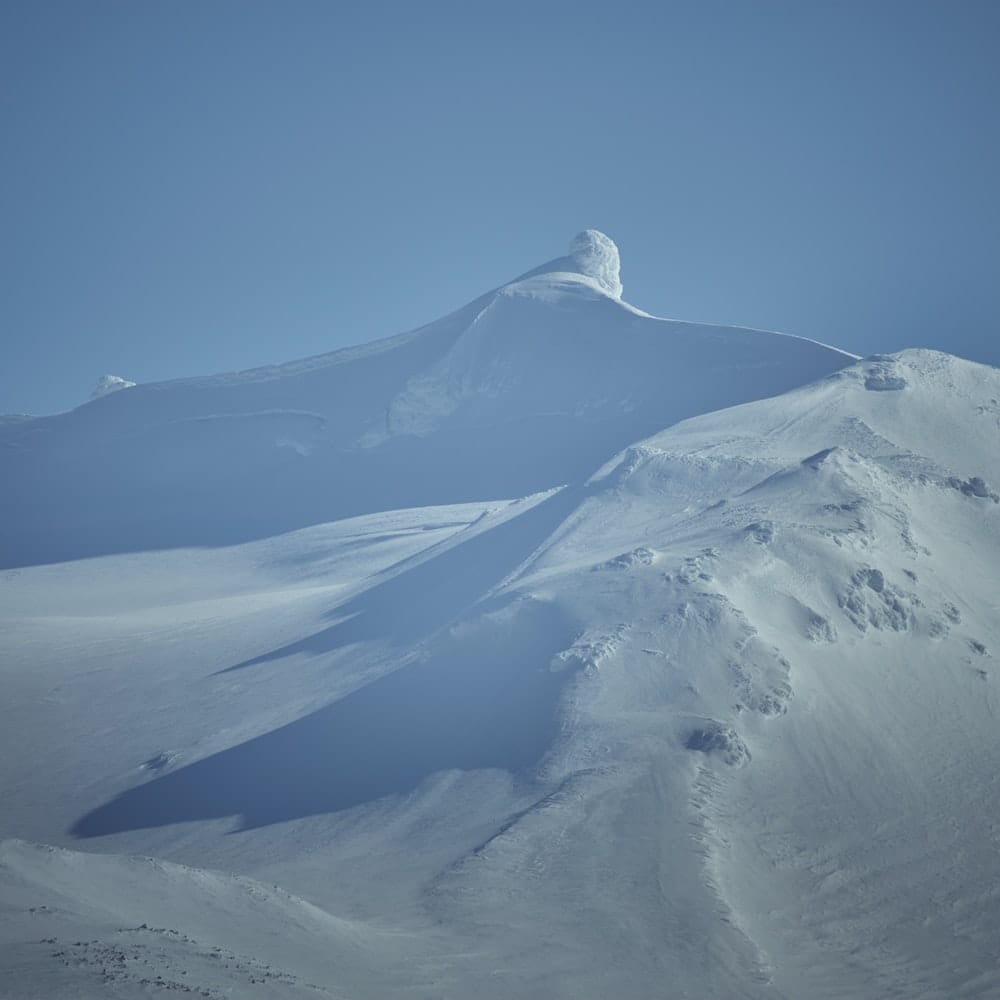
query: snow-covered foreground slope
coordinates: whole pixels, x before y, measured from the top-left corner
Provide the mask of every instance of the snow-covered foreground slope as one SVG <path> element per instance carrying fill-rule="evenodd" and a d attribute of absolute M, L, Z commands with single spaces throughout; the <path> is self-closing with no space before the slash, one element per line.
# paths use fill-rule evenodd
<path fill-rule="evenodd" d="M 659 320 L 622 302 L 616 249 L 608 238 L 589 231 L 574 242 L 572 256 L 557 259 L 412 333 L 290 364 L 228 375 L 126 387 L 57 417 L 0 423 L 0 566 L 18 566 L 126 551 L 239 542 L 374 511 L 525 495 L 584 478 L 616 451 L 678 419 L 789 389 L 845 365 L 852 356 L 796 337 Z"/>
<path fill-rule="evenodd" d="M 8 839 L 0 845 L 0 945 L 4 957 L 1 993 L 24 1000 L 72 1000 L 82 995 L 106 998 L 190 994 L 201 997 L 340 998 L 375 989 L 388 996 L 406 987 L 405 977 L 379 974 L 375 956 L 380 951 L 413 961 L 417 958 L 405 936 L 385 934 L 338 919 L 279 889 L 236 876 L 226 876 L 150 859 L 89 855 Z M 365 969 L 365 983 L 354 981 L 357 968 Z M 336 980 L 338 988 L 320 986 Z"/>
<path fill-rule="evenodd" d="M 596 479 L 603 492 L 587 502 L 532 569 L 530 587 L 576 602 L 588 627 L 578 644 L 589 673 L 571 698 L 574 732 L 551 765 L 557 776 L 596 772 L 575 782 L 578 798 L 560 804 L 555 826 L 570 831 L 575 858 L 591 853 L 585 870 L 612 872 L 580 926 L 609 934 L 628 918 L 647 933 L 647 984 L 659 964 L 693 996 L 700 995 L 695 969 L 703 962 L 705 995 L 811 997 L 982 997 L 1000 994 L 1000 894 L 996 651 L 1000 642 L 1000 509 L 997 504 L 1000 373 L 939 355 L 917 351 L 856 366 L 807 389 L 682 424 L 626 452 Z M 690 962 L 677 963 L 677 940 L 685 941 Z M 540 828 L 536 846 L 555 860 Z M 743 972 L 715 978 L 724 965 Z M 686 888 L 697 869 L 697 893 Z"/>
<path fill-rule="evenodd" d="M 171 983 L 188 976 L 221 995 L 270 968 L 269 995 L 469 997 L 981 998 L 1000 994 L 1000 744 L 997 740 L 1000 530 L 1000 372 L 929 351 L 866 360 L 784 395 L 700 416 L 633 444 L 578 484 L 521 499 L 368 515 L 231 548 L 126 554 L 3 573 L 3 833 L 115 856 L 102 858 L 7 844 L 2 859 L 6 983 L 50 983 L 72 996 L 157 996 L 142 961 Z M 278 884 L 309 904 L 242 880 L 121 857 L 138 853 Z M 213 979 L 213 947 L 227 955 L 228 973 Z"/>

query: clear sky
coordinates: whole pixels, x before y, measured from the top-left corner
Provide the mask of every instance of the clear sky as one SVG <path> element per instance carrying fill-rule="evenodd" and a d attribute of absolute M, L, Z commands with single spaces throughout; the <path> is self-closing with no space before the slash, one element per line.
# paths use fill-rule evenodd
<path fill-rule="evenodd" d="M 0 412 L 52 412 L 81 403 L 104 372 L 147 381 L 283 361 L 400 332 L 444 314 L 507 279 L 565 251 L 570 237 L 585 227 L 602 228 L 621 246 L 625 299 L 657 315 L 783 330 L 865 353 L 926 345 L 1000 365 L 1000 2 L 972 0 L 752 0 L 630 3 L 534 2 L 163 0 L 0 0 L 0 254 Z"/>

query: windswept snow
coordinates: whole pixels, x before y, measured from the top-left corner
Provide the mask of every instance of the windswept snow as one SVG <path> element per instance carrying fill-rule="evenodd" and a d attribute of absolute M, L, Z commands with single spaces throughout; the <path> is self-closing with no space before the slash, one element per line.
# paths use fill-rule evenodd
<path fill-rule="evenodd" d="M 55 419 L 7 427 L 7 466 L 20 474 L 21 545 L 8 526 L 0 606 L 0 793 L 0 886 L 4 984 L 19 996 L 137 996 L 194 986 L 211 996 L 686 998 L 933 1000 L 1000 995 L 997 777 L 1000 521 L 1000 371 L 924 350 L 861 360 L 799 338 L 655 320 L 615 298 L 608 247 L 588 230 L 593 273 L 564 257 L 498 289 L 438 324 L 375 347 L 264 373 L 134 388 Z M 61 537 L 41 483 L 70 491 L 69 527 Z M 43 564 L 70 553 L 81 525 L 101 525 L 91 558 Z"/>
<path fill-rule="evenodd" d="M 570 258 L 581 273 L 596 280 L 607 292 L 616 298 L 622 298 L 623 288 L 620 278 L 620 259 L 617 245 L 607 236 L 598 230 L 588 229 L 577 235 L 573 240 L 570 247 Z"/>
<path fill-rule="evenodd" d="M 128 380 L 116 375 L 106 374 L 99 378 L 91 395 L 90 399 L 96 399 L 125 388 L 133 387 L 136 383 Z"/>

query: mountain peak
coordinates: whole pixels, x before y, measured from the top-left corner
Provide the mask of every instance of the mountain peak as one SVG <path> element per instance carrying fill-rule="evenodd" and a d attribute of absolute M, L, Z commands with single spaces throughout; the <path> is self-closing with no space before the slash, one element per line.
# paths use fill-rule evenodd
<path fill-rule="evenodd" d="M 558 275 L 562 279 L 578 275 L 588 279 L 586 284 L 616 299 L 621 299 L 623 288 L 620 278 L 620 256 L 617 244 L 608 236 L 597 229 L 586 229 L 577 234 L 571 241 L 567 255 L 551 260 L 521 275 L 505 287 L 517 286 L 524 281 L 546 275 Z"/>
<path fill-rule="evenodd" d="M 99 378 L 90 397 L 93 400 L 125 388 L 133 387 L 136 383 L 116 375 L 110 374 L 105 374 Z"/>
<path fill-rule="evenodd" d="M 620 256 L 618 248 L 614 241 L 605 234 L 595 229 L 587 229 L 576 235 L 571 242 L 569 250 L 569 257 L 576 269 L 582 274 L 595 280 L 612 295 L 618 299 L 622 296 L 623 288 L 620 278 Z"/>

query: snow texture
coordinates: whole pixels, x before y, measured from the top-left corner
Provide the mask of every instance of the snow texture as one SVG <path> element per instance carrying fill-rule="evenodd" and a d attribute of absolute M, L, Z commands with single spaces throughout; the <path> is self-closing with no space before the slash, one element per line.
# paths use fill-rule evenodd
<path fill-rule="evenodd" d="M 149 996 L 599 998 L 943 1000 L 1000 996 L 1000 899 L 996 879 L 1000 616 L 995 575 L 1000 559 L 1000 372 L 931 351 L 861 359 L 794 337 L 657 320 L 614 298 L 618 258 L 593 234 L 579 258 L 553 261 L 413 334 L 279 368 L 131 388 L 58 417 L 4 424 L 0 594 L 0 994 L 19 998 Z"/>
<path fill-rule="evenodd" d="M 610 237 L 595 229 L 587 229 L 577 235 L 570 244 L 570 257 L 580 273 L 594 279 L 615 298 L 621 298 L 624 290 L 620 278 L 620 259 L 618 247 Z"/>
<path fill-rule="evenodd" d="M 99 378 L 91 395 L 90 399 L 96 399 L 125 388 L 134 386 L 136 383 L 115 375 L 107 374 Z"/>

